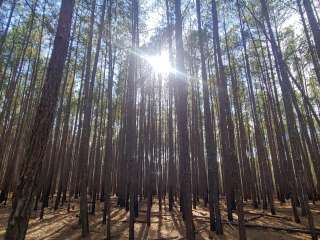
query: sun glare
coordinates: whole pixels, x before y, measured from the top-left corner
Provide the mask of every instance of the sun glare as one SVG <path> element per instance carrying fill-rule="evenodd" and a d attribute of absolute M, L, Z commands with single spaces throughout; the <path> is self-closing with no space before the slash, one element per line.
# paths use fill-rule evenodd
<path fill-rule="evenodd" d="M 148 56 L 146 58 L 147 62 L 151 65 L 156 72 L 161 73 L 168 73 L 172 71 L 173 71 L 173 69 L 169 61 L 169 56 L 168 52 L 164 51 L 162 51 L 160 55 Z"/>

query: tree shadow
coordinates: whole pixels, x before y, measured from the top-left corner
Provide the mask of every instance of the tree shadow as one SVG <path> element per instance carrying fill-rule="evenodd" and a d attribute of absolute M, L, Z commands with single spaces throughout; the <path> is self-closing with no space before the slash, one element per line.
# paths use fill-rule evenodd
<path fill-rule="evenodd" d="M 149 231 L 150 227 L 146 224 L 142 224 L 142 225 L 137 235 L 136 239 L 142 239 L 140 240 L 147 239 L 148 239 Z"/>
<path fill-rule="evenodd" d="M 172 209 L 174 210 L 170 212 L 171 218 L 173 222 L 174 226 L 179 233 L 180 235 L 184 236 L 184 224 L 181 216 L 179 217 L 177 217 L 181 214 L 177 211 L 179 211 L 176 207 L 176 206 Z"/>
<path fill-rule="evenodd" d="M 30 224 L 29 222 L 27 234 L 31 234 L 37 231 L 38 231 L 45 226 L 52 225 L 54 225 L 54 223 L 59 223 L 57 222 L 62 221 L 67 218 L 72 216 L 66 213 L 61 215 L 56 216 L 56 215 L 49 218 L 41 219 L 43 220 L 33 219 L 33 220 Z"/>

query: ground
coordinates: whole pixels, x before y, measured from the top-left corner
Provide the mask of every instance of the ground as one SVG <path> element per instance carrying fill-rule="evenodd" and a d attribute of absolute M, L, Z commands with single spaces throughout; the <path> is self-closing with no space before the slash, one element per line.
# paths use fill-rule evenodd
<path fill-rule="evenodd" d="M 263 211 L 260 209 L 254 210 L 248 202 L 245 206 L 245 214 L 246 224 L 250 225 L 246 229 L 247 235 L 247 239 L 254 240 L 280 240 L 284 239 L 293 240 L 311 239 L 310 234 L 283 231 L 267 228 L 263 228 L 251 225 L 255 225 L 271 226 L 281 228 L 292 228 L 307 229 L 307 222 L 306 218 L 302 218 L 302 224 L 297 224 L 292 221 L 292 214 L 290 205 L 276 203 L 277 215 L 273 216 L 267 211 Z M 43 220 L 39 220 L 39 211 L 34 212 L 30 221 L 26 239 L 29 240 L 63 240 L 68 239 L 72 240 L 81 239 L 81 229 L 78 223 L 79 206 L 78 202 L 74 202 L 69 213 L 66 208 L 61 208 L 55 212 L 52 208 L 46 209 Z M 135 228 L 135 233 L 136 239 L 147 239 L 151 240 L 170 239 L 184 239 L 184 231 L 183 222 L 178 208 L 174 208 L 173 212 L 169 212 L 167 204 L 163 207 L 161 215 L 159 211 L 156 199 L 152 208 L 151 225 L 149 228 L 146 223 L 146 204 L 143 204 L 140 209 L 140 214 L 136 221 Z M 238 231 L 237 226 L 226 223 L 225 205 L 222 213 L 223 217 L 224 235 L 218 236 L 214 234 L 210 234 L 209 227 L 209 215 L 207 210 L 202 204 L 193 210 L 196 233 L 196 240 L 209 239 L 209 233 L 215 240 L 229 240 L 238 239 Z M 111 235 L 113 239 L 128 239 L 128 214 L 125 209 L 121 209 L 115 206 L 115 199 L 113 199 Z M 101 224 L 103 204 L 98 204 L 96 215 L 90 215 L 90 239 L 104 239 L 105 225 Z M 0 239 L 4 238 L 5 227 L 11 208 L 2 206 L 0 210 Z M 317 205 L 311 205 L 316 228 L 320 228 L 320 206 L 318 202 Z"/>

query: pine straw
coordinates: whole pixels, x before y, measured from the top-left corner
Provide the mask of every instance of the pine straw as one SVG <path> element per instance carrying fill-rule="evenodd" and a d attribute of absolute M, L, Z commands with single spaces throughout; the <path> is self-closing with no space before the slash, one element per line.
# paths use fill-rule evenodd
<path fill-rule="evenodd" d="M 255 239 L 259 240 L 270 239 L 285 239 L 294 240 L 311 239 L 306 218 L 301 218 L 302 223 L 300 224 L 293 222 L 292 212 L 289 204 L 280 205 L 276 203 L 277 215 L 272 215 L 268 212 L 260 209 L 253 209 L 249 203 L 245 205 L 245 216 L 246 228 L 248 239 Z M 74 207 L 69 213 L 66 208 L 60 208 L 57 212 L 50 208 L 45 211 L 44 220 L 38 220 L 39 212 L 33 213 L 29 226 L 26 240 L 40 240 L 53 239 L 57 240 L 68 239 L 72 240 L 81 239 L 81 229 L 78 223 L 79 205 L 77 201 L 71 204 Z M 136 239 L 162 240 L 167 239 L 177 240 L 184 239 L 184 224 L 178 207 L 174 208 L 173 212 L 169 212 L 167 204 L 162 210 L 161 215 L 158 211 L 157 201 L 154 201 L 151 216 L 151 224 L 149 228 L 146 223 L 146 204 L 142 204 L 135 226 L 135 233 Z M 224 236 L 218 236 L 209 230 L 209 215 L 207 209 L 203 206 L 199 206 L 193 211 L 194 219 L 196 239 L 209 239 L 209 235 L 214 239 L 220 239 L 233 240 L 238 239 L 237 217 L 234 213 L 234 223 L 227 222 L 224 203 L 223 208 L 222 214 L 224 229 Z M 124 209 L 120 209 L 115 206 L 115 199 L 113 199 L 112 218 L 112 226 L 111 230 L 113 239 L 128 239 L 128 214 Z M 90 215 L 90 239 L 105 239 L 105 226 L 101 222 L 101 217 L 103 204 L 97 203 L 96 215 Z M 2 207 L 0 210 L 0 239 L 4 239 L 5 227 L 10 211 L 10 207 Z M 312 205 L 316 228 L 320 228 L 320 206 L 316 205 Z"/>

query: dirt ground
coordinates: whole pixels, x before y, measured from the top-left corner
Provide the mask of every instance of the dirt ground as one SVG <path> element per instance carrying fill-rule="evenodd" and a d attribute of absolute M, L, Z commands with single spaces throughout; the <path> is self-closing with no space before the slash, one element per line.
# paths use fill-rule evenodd
<path fill-rule="evenodd" d="M 78 224 L 79 204 L 76 202 L 72 204 L 72 210 L 68 213 L 66 208 L 61 208 L 55 212 L 50 208 L 46 210 L 43 220 L 39 220 L 39 212 L 34 212 L 30 221 L 26 239 L 29 240 L 63 240 L 68 239 L 72 240 L 81 239 L 81 229 Z M 151 225 L 149 228 L 146 223 L 146 204 L 141 205 L 139 216 L 136 221 L 135 228 L 135 233 L 136 239 L 147 239 L 151 240 L 172 239 L 184 239 L 184 225 L 178 208 L 174 208 L 174 212 L 169 212 L 167 204 L 162 210 L 160 215 L 156 199 L 153 203 Z M 245 205 L 245 213 L 246 224 L 250 224 L 289 228 L 300 228 L 307 229 L 307 219 L 303 217 L 301 225 L 293 222 L 291 209 L 289 204 L 281 205 L 276 202 L 277 216 L 272 216 L 269 211 L 256 210 L 252 209 L 249 203 Z M 196 233 L 196 240 L 209 239 L 210 234 L 213 239 L 220 240 L 229 240 L 238 239 L 238 231 L 237 226 L 226 223 L 226 218 L 225 205 L 222 212 L 224 224 L 224 235 L 220 236 L 210 233 L 209 228 L 209 214 L 205 207 L 200 205 L 193 210 Z M 311 239 L 310 234 L 298 233 L 289 233 L 286 231 L 275 230 L 257 227 L 246 227 L 247 239 L 254 240 L 280 240 L 284 239 L 293 240 Z M 128 239 L 128 213 L 123 209 L 115 207 L 115 199 L 113 199 L 112 218 L 112 224 L 111 231 L 113 239 Z M 90 221 L 90 237 L 87 239 L 104 239 L 105 225 L 101 224 L 103 204 L 98 203 L 96 215 L 89 215 Z M 5 228 L 9 214 L 10 208 L 1 206 L 0 211 L 0 239 L 4 239 Z M 320 206 L 318 202 L 317 205 L 311 205 L 316 228 L 320 228 Z M 236 214 L 234 216 L 236 221 Z"/>

